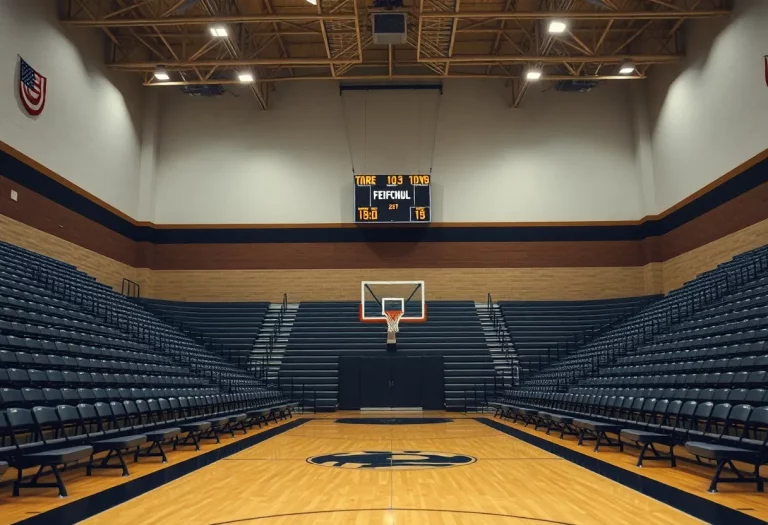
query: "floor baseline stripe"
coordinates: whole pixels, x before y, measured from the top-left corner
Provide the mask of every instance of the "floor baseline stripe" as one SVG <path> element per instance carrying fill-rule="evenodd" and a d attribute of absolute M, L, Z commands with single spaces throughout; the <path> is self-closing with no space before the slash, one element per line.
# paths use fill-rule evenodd
<path fill-rule="evenodd" d="M 595 458 L 542 438 L 521 431 L 488 418 L 476 418 L 477 421 L 529 444 L 558 456 L 667 505 L 713 525 L 765 525 L 764 521 L 712 501 Z"/>
<path fill-rule="evenodd" d="M 186 460 L 99 492 L 18 522 L 14 525 L 69 525 L 82 521 L 152 490 L 211 464 L 299 426 L 311 419 L 297 419 L 254 435 L 209 451 Z"/>

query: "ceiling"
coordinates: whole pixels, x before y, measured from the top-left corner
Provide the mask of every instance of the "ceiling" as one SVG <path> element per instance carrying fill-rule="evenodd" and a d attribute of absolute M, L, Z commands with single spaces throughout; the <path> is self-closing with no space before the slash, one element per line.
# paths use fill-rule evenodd
<path fill-rule="evenodd" d="M 319 0 L 316 6 L 304 0 L 66 0 L 62 9 L 61 22 L 69 26 L 100 28 L 110 44 L 108 67 L 141 75 L 146 86 L 217 85 L 238 83 L 237 72 L 249 68 L 258 80 L 249 86 L 264 110 L 269 106 L 269 92 L 282 82 L 308 80 L 401 82 L 439 80 L 446 78 L 506 78 L 513 89 L 512 104 L 519 106 L 530 83 L 523 77 L 527 68 L 542 68 L 544 80 L 643 80 L 651 67 L 679 61 L 684 55 L 680 29 L 688 19 L 728 16 L 732 0 L 405 0 L 402 10 L 408 14 L 408 35 L 406 45 L 374 45 L 371 29 L 372 0 Z M 558 35 L 548 34 L 548 24 L 554 19 L 567 21 L 567 31 Z M 634 74 L 620 77 L 617 68 L 626 59 L 638 66 Z M 161 83 L 152 76 L 157 66 L 167 67 L 171 79 Z M 210 27 L 220 23 L 228 30 L 225 38 L 211 37 Z"/>

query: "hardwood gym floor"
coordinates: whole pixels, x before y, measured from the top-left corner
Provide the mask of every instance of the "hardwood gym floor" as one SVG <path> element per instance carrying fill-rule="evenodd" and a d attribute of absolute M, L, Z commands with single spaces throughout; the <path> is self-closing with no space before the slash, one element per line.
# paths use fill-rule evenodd
<path fill-rule="evenodd" d="M 489 524 L 558 523 L 579 525 L 594 524 L 668 524 L 683 525 L 702 522 L 661 503 L 472 419 L 458 417 L 455 413 L 428 415 L 452 418 L 454 422 L 419 425 L 355 425 L 335 423 L 336 418 L 351 415 L 336 413 L 304 424 L 143 495 L 83 522 L 88 525 L 118 525 L 183 523 L 188 525 L 239 524 Z M 306 460 L 314 456 L 357 451 L 411 451 L 449 453 L 470 456 L 478 461 L 448 468 L 387 470 L 359 468 L 342 468 L 311 464 Z"/>
<path fill-rule="evenodd" d="M 110 507 L 115 490 L 141 495 L 82 522 L 87 525 L 170 524 L 208 525 L 251 524 L 500 524 L 684 524 L 704 522 L 551 453 L 523 441 L 531 435 L 625 470 L 650 482 L 659 482 L 695 495 L 693 513 L 715 502 L 744 514 L 717 515 L 708 521 L 738 525 L 749 516 L 768 523 L 768 500 L 751 485 L 723 485 L 720 495 L 705 492 L 712 470 L 684 461 L 674 470 L 659 463 L 640 470 L 635 467 L 636 451 L 591 453 L 591 446 L 577 447 L 574 441 L 545 437 L 543 432 L 495 419 L 491 426 L 466 415 L 445 412 L 365 414 L 340 412 L 318 415 L 306 421 L 284 422 L 206 447 L 200 453 L 187 450 L 170 453 L 168 465 L 147 461 L 131 465 L 132 475 L 125 479 L 105 471 L 88 478 L 80 468 L 65 472 L 70 497 L 59 500 L 54 489 L 24 491 L 21 498 L 10 497 L 11 471 L 0 482 L 0 525 L 25 522 L 45 525 L 76 522 L 75 516 L 92 515 L 96 506 Z M 146 479 L 183 466 L 226 447 L 244 449 L 148 492 Z M 411 425 L 340 424 L 337 418 L 358 419 L 363 417 L 401 417 L 450 418 L 453 422 Z M 353 458 L 343 453 L 383 451 L 382 463 L 427 460 L 435 467 L 447 462 L 450 468 L 414 469 L 411 464 L 395 469 L 356 468 L 374 460 L 370 454 Z M 346 468 L 324 466 L 333 461 L 342 462 Z M 513 428 L 517 438 L 501 432 Z M 320 465 L 307 462 L 313 456 Z"/>

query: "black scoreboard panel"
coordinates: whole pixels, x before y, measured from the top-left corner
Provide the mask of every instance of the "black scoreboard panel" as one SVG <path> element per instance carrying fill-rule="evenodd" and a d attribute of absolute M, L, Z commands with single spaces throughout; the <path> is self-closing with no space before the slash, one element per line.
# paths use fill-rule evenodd
<path fill-rule="evenodd" d="M 431 202 L 430 175 L 355 175 L 355 223 L 429 223 L 431 219 Z"/>

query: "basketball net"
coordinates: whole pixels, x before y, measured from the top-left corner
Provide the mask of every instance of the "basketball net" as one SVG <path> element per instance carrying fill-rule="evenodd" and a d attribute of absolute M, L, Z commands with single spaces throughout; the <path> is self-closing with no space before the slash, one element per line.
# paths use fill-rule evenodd
<path fill-rule="evenodd" d="M 404 314 L 404 310 L 389 310 L 385 311 L 387 326 L 388 324 L 388 331 L 394 333 L 398 333 L 399 324 L 400 320 Z"/>

